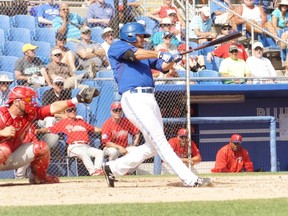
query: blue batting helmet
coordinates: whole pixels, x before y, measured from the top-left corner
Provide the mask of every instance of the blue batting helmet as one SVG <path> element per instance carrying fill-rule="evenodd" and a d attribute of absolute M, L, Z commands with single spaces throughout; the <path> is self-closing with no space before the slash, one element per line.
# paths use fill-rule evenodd
<path fill-rule="evenodd" d="M 136 35 L 143 35 L 145 39 L 146 38 L 150 37 L 151 35 L 147 33 L 143 25 L 139 23 L 135 22 L 132 22 L 124 24 L 120 30 L 120 39 L 131 43 L 136 42 L 137 38 L 136 39 Z"/>

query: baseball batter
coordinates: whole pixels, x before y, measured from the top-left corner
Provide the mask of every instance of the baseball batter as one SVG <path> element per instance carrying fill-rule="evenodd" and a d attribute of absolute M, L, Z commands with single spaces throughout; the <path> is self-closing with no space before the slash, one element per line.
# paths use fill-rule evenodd
<path fill-rule="evenodd" d="M 31 173 L 29 177 L 29 182 L 33 184 L 48 183 L 58 183 L 59 181 L 58 177 L 52 177 L 47 175 L 46 172 L 50 162 L 50 152 L 49 147 L 45 142 L 37 140 L 35 136 L 31 136 L 32 133 L 29 134 L 29 130 L 35 120 L 42 119 L 48 116 L 53 116 L 54 114 L 62 112 L 70 107 L 75 107 L 76 103 L 90 101 L 85 99 L 85 96 L 87 92 L 85 89 L 77 94 L 77 96 L 71 100 L 62 101 L 58 101 L 43 107 L 38 107 L 36 103 L 33 101 L 36 96 L 36 92 L 31 88 L 23 86 L 15 86 L 10 92 L 5 106 L 0 107 L 0 171 L 5 170 L 13 170 L 24 166 L 30 163 Z M 92 94 L 95 96 L 99 94 Z"/>
<path fill-rule="evenodd" d="M 118 83 L 118 88 L 119 92 L 122 96 L 121 103 L 123 110 L 126 116 L 134 125 L 140 129 L 145 139 L 146 143 L 138 147 L 124 156 L 113 161 L 106 162 L 102 167 L 109 187 L 114 187 L 115 176 L 124 175 L 131 169 L 133 169 L 142 163 L 144 160 L 154 156 L 158 153 L 163 161 L 168 164 L 183 182 L 184 186 L 190 187 L 205 186 L 211 185 L 211 178 L 200 178 L 193 173 L 189 169 L 174 152 L 168 142 L 163 131 L 163 123 L 160 110 L 154 96 L 154 84 L 151 69 L 155 69 L 165 73 L 177 62 L 181 61 L 182 57 L 179 53 L 173 55 L 169 53 L 160 52 L 143 49 L 144 39 L 150 37 L 141 24 L 134 22 L 124 24 L 120 31 L 120 40 L 113 43 L 108 51 L 109 58 L 116 82 Z"/>
<path fill-rule="evenodd" d="M 94 133 L 94 132 L 98 133 L 101 132 L 101 128 L 94 127 L 94 126 L 89 124 L 80 118 L 76 118 L 77 114 L 76 112 L 76 108 L 70 108 L 64 112 L 67 114 L 67 118 L 65 118 L 56 123 L 54 126 L 49 128 L 49 132 L 56 133 L 62 132 L 67 135 L 67 139 L 66 143 L 68 144 L 67 155 L 71 157 L 75 156 L 82 160 L 86 168 L 91 176 L 100 175 L 102 173 L 101 166 L 102 162 L 103 164 L 103 159 L 104 155 L 103 151 L 93 147 L 89 146 L 90 140 L 88 132 Z M 94 157 L 94 162 L 90 159 Z"/>

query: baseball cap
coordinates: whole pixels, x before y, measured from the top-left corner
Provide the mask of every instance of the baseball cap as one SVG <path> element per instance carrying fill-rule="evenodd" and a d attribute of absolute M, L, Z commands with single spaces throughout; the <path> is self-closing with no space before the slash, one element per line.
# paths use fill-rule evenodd
<path fill-rule="evenodd" d="M 222 25 L 221 28 L 222 29 L 226 27 L 228 27 L 232 28 L 232 26 L 228 23 L 226 23 Z"/>
<path fill-rule="evenodd" d="M 56 76 L 55 78 L 54 76 L 53 83 L 61 82 L 64 83 L 64 79 L 62 77 L 58 76 Z"/>
<path fill-rule="evenodd" d="M 88 31 L 92 31 L 91 30 L 88 26 L 82 26 L 80 30 L 81 33 L 84 33 Z"/>
<path fill-rule="evenodd" d="M 140 20 L 137 21 L 137 23 L 139 23 L 143 25 L 144 26 L 146 26 L 146 24 L 145 20 L 140 19 Z"/>
<path fill-rule="evenodd" d="M 67 39 L 66 36 L 58 32 L 57 32 L 55 37 L 57 41 L 58 40 L 62 40 L 60 41 L 65 40 Z"/>
<path fill-rule="evenodd" d="M 171 32 L 167 31 L 165 31 L 162 36 L 162 38 L 172 37 L 173 35 Z"/>
<path fill-rule="evenodd" d="M 164 18 L 163 18 L 160 24 L 160 25 L 165 24 L 171 24 L 172 25 L 171 19 L 167 17 L 166 17 Z"/>
<path fill-rule="evenodd" d="M 111 28 L 109 27 L 106 27 L 103 31 L 101 35 L 102 37 L 103 38 L 106 33 L 109 32 L 113 32 L 115 31 Z"/>
<path fill-rule="evenodd" d="M 38 47 L 31 44 L 26 44 L 22 47 L 22 51 L 23 53 L 29 50 L 34 50 L 38 48 Z"/>
<path fill-rule="evenodd" d="M 238 134 L 233 134 L 230 139 L 230 142 L 237 143 L 241 144 L 242 142 L 242 136 Z"/>
<path fill-rule="evenodd" d="M 261 42 L 257 42 L 255 43 L 254 43 L 252 48 L 253 50 L 257 48 L 258 47 L 262 48 L 263 50 L 264 47 L 262 43 Z"/>
<path fill-rule="evenodd" d="M 122 108 L 121 103 L 119 102 L 115 102 L 111 104 L 111 110 L 117 109 L 118 108 Z"/>
<path fill-rule="evenodd" d="M 202 7 L 200 10 L 200 12 L 203 12 L 204 16 L 209 17 L 210 17 L 211 13 L 210 12 L 210 8 L 206 6 Z"/>
<path fill-rule="evenodd" d="M 9 78 L 7 74 L 3 74 L 1 75 L 0 76 L 0 82 L 13 82 L 13 80 Z"/>
<path fill-rule="evenodd" d="M 52 55 L 62 54 L 62 53 L 61 49 L 57 48 L 53 48 L 55 49 L 52 49 L 51 54 L 52 52 Z"/>
<path fill-rule="evenodd" d="M 229 50 L 229 52 L 231 52 L 235 50 L 239 51 L 238 50 L 238 47 L 235 45 L 230 45 Z"/>
<path fill-rule="evenodd" d="M 169 16 L 171 14 L 176 14 L 176 11 L 171 9 L 168 9 L 167 12 L 167 16 Z"/>
<path fill-rule="evenodd" d="M 187 129 L 185 128 L 181 128 L 178 132 L 178 134 L 177 132 L 178 136 L 188 136 L 189 134 Z"/>

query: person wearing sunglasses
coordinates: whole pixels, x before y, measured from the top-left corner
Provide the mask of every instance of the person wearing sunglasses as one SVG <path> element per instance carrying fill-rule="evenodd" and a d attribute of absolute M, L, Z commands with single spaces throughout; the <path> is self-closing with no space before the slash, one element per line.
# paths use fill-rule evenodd
<path fill-rule="evenodd" d="M 123 115 L 122 107 L 120 102 L 113 102 L 110 107 L 111 117 L 105 121 L 102 127 L 102 144 L 104 148 L 105 155 L 109 161 L 114 160 L 121 156 L 125 155 L 129 152 L 136 148 L 139 143 L 140 133 L 138 128 L 136 127 L 125 117 Z M 133 138 L 132 143 L 128 143 L 128 139 L 129 133 Z"/>
<path fill-rule="evenodd" d="M 188 167 L 190 163 L 192 167 L 193 166 L 198 163 L 201 162 L 202 158 L 199 150 L 196 145 L 194 141 L 189 139 L 189 134 L 187 129 L 186 128 L 182 128 L 178 130 L 177 136 L 169 139 L 168 141 L 172 148 L 179 158 L 180 158 Z M 189 147 L 189 142 L 190 140 L 191 148 L 191 155 L 189 159 L 188 149 Z"/>
<path fill-rule="evenodd" d="M 77 45 L 75 49 L 75 50 L 77 56 L 78 64 L 78 69 L 81 70 L 85 70 L 88 74 L 91 79 L 95 78 L 97 72 L 100 70 L 106 69 L 109 65 L 109 63 L 104 50 L 99 43 L 96 43 L 91 40 L 91 30 L 88 26 L 84 26 L 80 29 L 81 33 L 81 40 Z"/>
<path fill-rule="evenodd" d="M 11 79 L 9 79 L 8 75 L 4 74 L 3 74 L 1 75 L 0 76 L 0 106 L 4 105 L 6 100 L 7 100 L 8 95 L 9 91 L 9 86 L 12 84 L 13 80 Z"/>
<path fill-rule="evenodd" d="M 54 133 L 63 133 L 67 136 L 66 139 L 66 144 L 68 145 L 67 152 L 68 157 L 77 157 L 82 160 L 84 165 L 88 171 L 90 176 L 94 176 L 101 175 L 102 173 L 101 165 L 103 161 L 104 154 L 102 150 L 96 148 L 89 145 L 90 142 L 89 133 L 100 133 L 102 129 L 89 124 L 82 119 L 77 117 L 77 109 L 74 107 L 65 110 L 66 118 L 62 119 L 52 126 L 47 129 L 47 132 Z"/>
<path fill-rule="evenodd" d="M 113 29 L 109 27 L 108 27 L 104 29 L 103 32 L 101 36 L 104 41 L 105 42 L 101 43 L 102 48 L 105 50 L 106 57 L 108 58 L 108 50 L 113 42 L 114 42 L 115 38 L 115 33 Z"/>
<path fill-rule="evenodd" d="M 252 49 L 252 56 L 248 57 L 247 62 L 246 60 L 247 66 L 248 68 L 251 73 L 251 76 L 256 78 L 259 77 L 266 77 L 266 79 L 253 79 L 253 83 L 256 84 L 274 83 L 273 77 L 277 76 L 276 72 L 271 62 L 268 58 L 263 57 L 264 50 L 264 46 L 261 42 L 257 42 L 253 44 Z M 273 79 L 267 79 L 267 77 L 271 77 Z"/>
<path fill-rule="evenodd" d="M 229 48 L 229 57 L 225 59 L 220 63 L 219 72 L 222 78 L 223 77 L 227 77 L 227 79 L 223 81 L 226 84 L 241 84 L 246 82 L 245 79 L 247 77 L 251 77 L 251 74 L 244 60 L 238 58 L 238 47 L 235 45 L 230 45 Z M 251 83 L 251 80 L 247 80 L 247 83 Z M 237 79 L 228 79 L 230 78 L 239 78 Z"/>
<path fill-rule="evenodd" d="M 254 167 L 253 163 L 250 158 L 248 151 L 242 146 L 242 136 L 239 134 L 233 134 L 230 139 L 230 142 L 226 145 L 219 149 L 216 155 L 215 165 L 214 168 L 212 168 L 211 172 L 215 173 L 219 173 L 223 172 L 225 173 L 229 172 L 233 173 L 240 172 L 252 172 L 254 171 Z"/>
<path fill-rule="evenodd" d="M 60 179 L 57 177 L 49 176 L 46 172 L 49 166 L 50 160 L 50 150 L 48 144 L 45 142 L 37 139 L 33 130 L 34 122 L 49 116 L 53 116 L 75 106 L 79 103 L 84 103 L 86 100 L 87 91 L 96 90 L 94 89 L 89 89 L 81 91 L 73 98 L 69 100 L 56 101 L 46 106 L 39 106 L 36 102 L 37 94 L 32 88 L 25 86 L 16 86 L 9 92 L 7 101 L 5 102 L 5 106 L 0 106 L 0 171 L 7 170 L 12 170 L 20 168 L 30 164 L 31 170 L 29 174 L 29 181 L 31 184 L 58 183 Z"/>

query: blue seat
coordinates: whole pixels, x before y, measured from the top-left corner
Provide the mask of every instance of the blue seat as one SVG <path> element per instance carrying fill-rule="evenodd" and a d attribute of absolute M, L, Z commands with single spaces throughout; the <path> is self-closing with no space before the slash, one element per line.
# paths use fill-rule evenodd
<path fill-rule="evenodd" d="M 4 53 L 6 56 L 10 56 L 23 57 L 24 55 L 22 51 L 22 47 L 24 46 L 24 43 L 17 41 L 6 41 L 4 44 Z"/>
<path fill-rule="evenodd" d="M 77 44 L 76 42 L 71 41 L 67 41 L 66 45 L 64 46 L 70 49 L 71 51 L 75 52 Z"/>
<path fill-rule="evenodd" d="M 11 28 L 10 17 L 6 15 L 0 15 L 0 28 L 4 30 L 5 34 L 7 33 L 8 29 L 9 29 Z"/>
<path fill-rule="evenodd" d="M 0 29 L 0 42 L 1 44 L 5 42 L 6 41 L 6 37 L 5 33 L 3 29 Z"/>
<path fill-rule="evenodd" d="M 36 41 L 42 41 L 50 43 L 51 47 L 54 47 L 56 42 L 55 36 L 55 32 L 51 29 L 47 28 L 38 28 L 35 30 L 35 34 L 34 39 Z"/>
<path fill-rule="evenodd" d="M 220 77 L 220 73 L 217 71 L 211 70 L 205 69 L 207 70 L 202 70 L 198 72 L 197 71 L 198 77 L 208 77 L 206 78 L 215 77 Z M 201 84 L 222 84 L 221 80 L 198 80 L 198 83 Z"/>
<path fill-rule="evenodd" d="M 46 64 L 50 63 L 51 47 L 50 43 L 42 41 L 35 41 L 32 43 L 38 47 L 35 51 L 36 56 L 40 58 L 43 62 L 45 64 Z"/>
<path fill-rule="evenodd" d="M 189 43 L 189 48 L 193 48 L 192 49 L 197 47 L 200 45 L 198 43 L 191 41 Z M 195 51 L 191 52 L 190 51 L 189 56 L 196 56 L 201 55 L 199 52 L 199 50 L 197 50 Z"/>
<path fill-rule="evenodd" d="M 8 39 L 11 41 L 17 41 L 25 43 L 31 43 L 32 35 L 31 36 L 31 31 L 29 29 L 25 28 L 12 28 L 8 30 Z"/>
<path fill-rule="evenodd" d="M 209 46 L 211 47 L 207 47 L 205 48 L 200 50 L 199 54 L 202 55 L 206 55 L 210 52 L 211 52 L 215 50 L 215 46 Z M 205 45 L 203 44 L 208 43 L 206 42 L 200 45 Z"/>
<path fill-rule="evenodd" d="M 102 27 L 94 27 L 92 28 L 91 29 L 91 40 L 98 43 L 103 43 L 104 41 L 102 37 L 103 29 Z"/>
<path fill-rule="evenodd" d="M 6 71 L 12 73 L 13 73 L 13 80 L 14 78 L 14 67 L 16 62 L 18 58 L 14 56 L 0 56 L 0 70 L 2 71 Z"/>
<path fill-rule="evenodd" d="M 156 20 L 149 18 L 151 17 L 143 16 L 137 16 L 136 19 L 136 21 L 140 20 L 144 20 L 146 24 L 146 32 L 152 35 L 159 30 L 159 22 Z"/>
<path fill-rule="evenodd" d="M 100 70 L 102 71 L 98 71 L 96 75 L 96 78 L 113 78 L 114 76 L 113 75 L 113 71 L 111 70 Z"/>
<path fill-rule="evenodd" d="M 16 15 L 11 18 L 12 19 L 12 23 L 13 27 L 18 28 L 26 28 L 30 30 L 30 31 L 34 31 L 36 29 L 37 23 L 35 17 L 30 15 Z"/>

